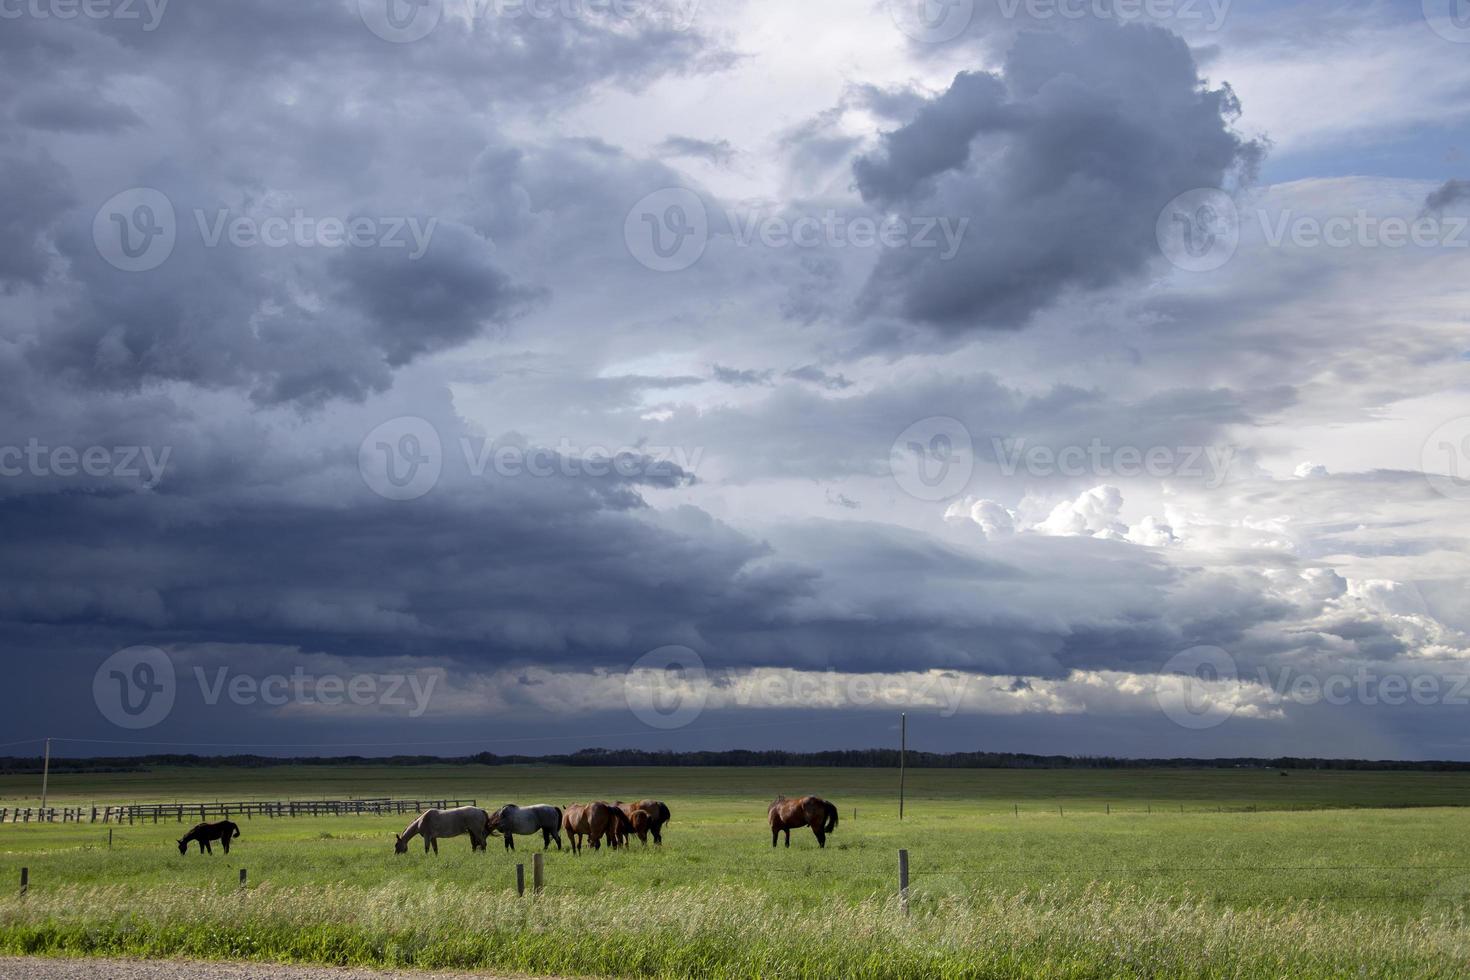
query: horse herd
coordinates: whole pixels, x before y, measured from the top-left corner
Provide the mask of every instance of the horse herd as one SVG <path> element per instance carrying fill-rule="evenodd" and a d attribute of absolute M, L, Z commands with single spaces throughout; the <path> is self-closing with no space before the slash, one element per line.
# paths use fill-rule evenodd
<path fill-rule="evenodd" d="M 650 836 L 655 844 L 662 844 L 662 828 L 672 820 L 668 805 L 652 799 L 633 803 L 599 801 L 562 807 L 546 804 L 523 807 L 510 803 L 493 812 L 471 806 L 445 810 L 431 809 L 419 815 L 395 840 L 395 854 L 405 854 L 413 838 L 423 838 L 425 853 L 438 854 L 438 840 L 469 835 L 473 851 L 486 850 L 489 838 L 500 833 L 506 850 L 515 850 L 514 836 L 542 836 L 544 850 L 554 842 L 562 850 L 562 833 L 566 834 L 573 853 L 580 854 L 587 841 L 596 851 L 605 840 L 610 849 L 626 846 L 634 834 L 646 845 Z M 769 805 L 767 816 L 774 848 L 783 832 L 789 849 L 791 830 L 809 826 L 822 848 L 839 823 L 836 805 L 815 795 L 791 799 L 782 796 Z M 197 825 L 177 843 L 181 855 L 187 853 L 190 842 L 197 842 L 201 853 L 213 853 L 212 842 L 219 841 L 228 855 L 231 841 L 241 836 L 238 825 L 228 820 Z"/>

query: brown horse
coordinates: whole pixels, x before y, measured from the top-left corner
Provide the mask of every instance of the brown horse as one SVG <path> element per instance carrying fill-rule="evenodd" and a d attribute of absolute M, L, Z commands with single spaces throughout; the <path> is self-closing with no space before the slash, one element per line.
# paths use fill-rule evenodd
<path fill-rule="evenodd" d="M 598 851 L 602 840 L 606 838 L 610 848 L 616 848 L 619 842 L 632 828 L 628 817 L 620 810 L 605 802 L 598 801 L 585 805 L 569 805 L 564 808 L 562 825 L 570 840 L 574 855 L 581 852 L 584 837 L 589 838 L 593 849 Z"/>
<path fill-rule="evenodd" d="M 670 810 L 664 802 L 652 800 L 644 800 L 634 804 L 629 804 L 619 801 L 616 805 L 629 819 L 632 831 L 646 844 L 650 832 L 656 845 L 662 845 L 661 828 L 671 820 Z"/>
<path fill-rule="evenodd" d="M 827 835 L 835 831 L 838 824 L 838 810 L 834 804 L 818 797 L 809 796 L 794 800 L 782 796 L 772 803 L 767 812 L 772 834 L 772 846 L 776 847 L 779 834 L 785 832 L 785 847 L 790 847 L 790 829 L 806 826 L 811 828 L 820 846 L 824 848 Z"/>
<path fill-rule="evenodd" d="M 646 844 L 649 827 L 649 815 L 633 805 L 619 801 L 613 805 L 627 820 L 627 831 L 623 831 L 623 825 L 620 820 L 614 828 L 618 845 L 626 845 L 629 840 L 629 833 L 634 833 Z"/>

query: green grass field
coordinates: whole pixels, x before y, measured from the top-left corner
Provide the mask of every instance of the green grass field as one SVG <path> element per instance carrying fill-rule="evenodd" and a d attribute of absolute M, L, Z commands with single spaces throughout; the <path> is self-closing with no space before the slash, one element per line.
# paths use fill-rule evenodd
<path fill-rule="evenodd" d="M 259 770 L 182 770 L 53 778 L 53 803 L 372 796 L 474 797 L 483 805 L 655 796 L 674 811 L 664 847 L 546 857 L 547 891 L 537 901 L 515 897 L 514 866 L 540 847 L 523 838 L 514 858 L 493 841 L 488 855 L 471 854 L 467 839 L 445 842 L 438 859 L 392 854 L 392 836 L 408 818 L 249 819 L 231 856 L 178 856 L 176 822 L 117 827 L 110 851 L 103 825 L 0 826 L 0 953 L 174 956 L 646 976 L 1464 976 L 1470 973 L 1470 808 L 1470 778 L 1460 774 L 1221 771 L 910 770 L 906 819 L 898 822 L 895 772 L 849 769 L 300 768 Z M 779 792 L 822 794 L 838 803 L 843 821 L 824 851 L 805 830 L 773 852 L 764 819 L 767 802 Z M 34 777 L 2 777 L 0 806 L 34 805 Z M 911 852 L 911 914 L 900 914 L 896 897 L 898 848 Z M 15 889 L 22 865 L 31 868 L 32 891 L 22 902 Z M 249 893 L 237 892 L 241 867 L 249 871 Z"/>

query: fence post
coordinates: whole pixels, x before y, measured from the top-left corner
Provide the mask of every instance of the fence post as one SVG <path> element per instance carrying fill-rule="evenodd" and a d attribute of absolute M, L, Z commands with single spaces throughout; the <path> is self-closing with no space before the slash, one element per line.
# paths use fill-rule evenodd
<path fill-rule="evenodd" d="M 1105 803 L 1105 815 L 1110 815 L 1110 803 Z"/>
<path fill-rule="evenodd" d="M 909 913 L 909 855 L 907 849 L 899 849 L 898 854 L 899 890 L 900 910 L 906 917 Z"/>
<path fill-rule="evenodd" d="M 239 887 L 243 892 L 247 887 L 247 870 L 242 867 L 239 873 Z"/>
<path fill-rule="evenodd" d="M 113 847 L 113 838 L 114 832 L 113 828 L 109 827 L 108 842 L 108 847 L 110 851 Z"/>
<path fill-rule="evenodd" d="M 524 896 L 525 886 L 524 864 L 518 863 L 516 866 L 516 888 L 518 896 Z"/>
<path fill-rule="evenodd" d="M 1014 803 L 1013 806 L 1014 816 L 1018 818 L 1019 814 L 1019 810 L 1018 803 Z"/>
<path fill-rule="evenodd" d="M 543 854 L 538 852 L 533 855 L 533 894 L 540 895 L 544 886 L 544 865 Z"/>
<path fill-rule="evenodd" d="M 22 867 L 20 871 L 20 895 L 23 899 L 27 895 L 29 884 L 29 871 L 28 867 Z"/>

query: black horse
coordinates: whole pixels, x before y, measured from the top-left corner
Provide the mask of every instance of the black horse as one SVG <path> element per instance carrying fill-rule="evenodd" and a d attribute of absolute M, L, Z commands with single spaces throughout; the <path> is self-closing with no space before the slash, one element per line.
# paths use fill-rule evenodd
<path fill-rule="evenodd" d="M 200 823 L 181 839 L 177 841 L 180 854 L 187 854 L 189 842 L 198 841 L 201 853 L 212 853 L 211 842 L 218 841 L 222 843 L 225 854 L 229 854 L 232 840 L 241 836 L 239 826 L 232 821 L 227 820 L 214 823 Z"/>

